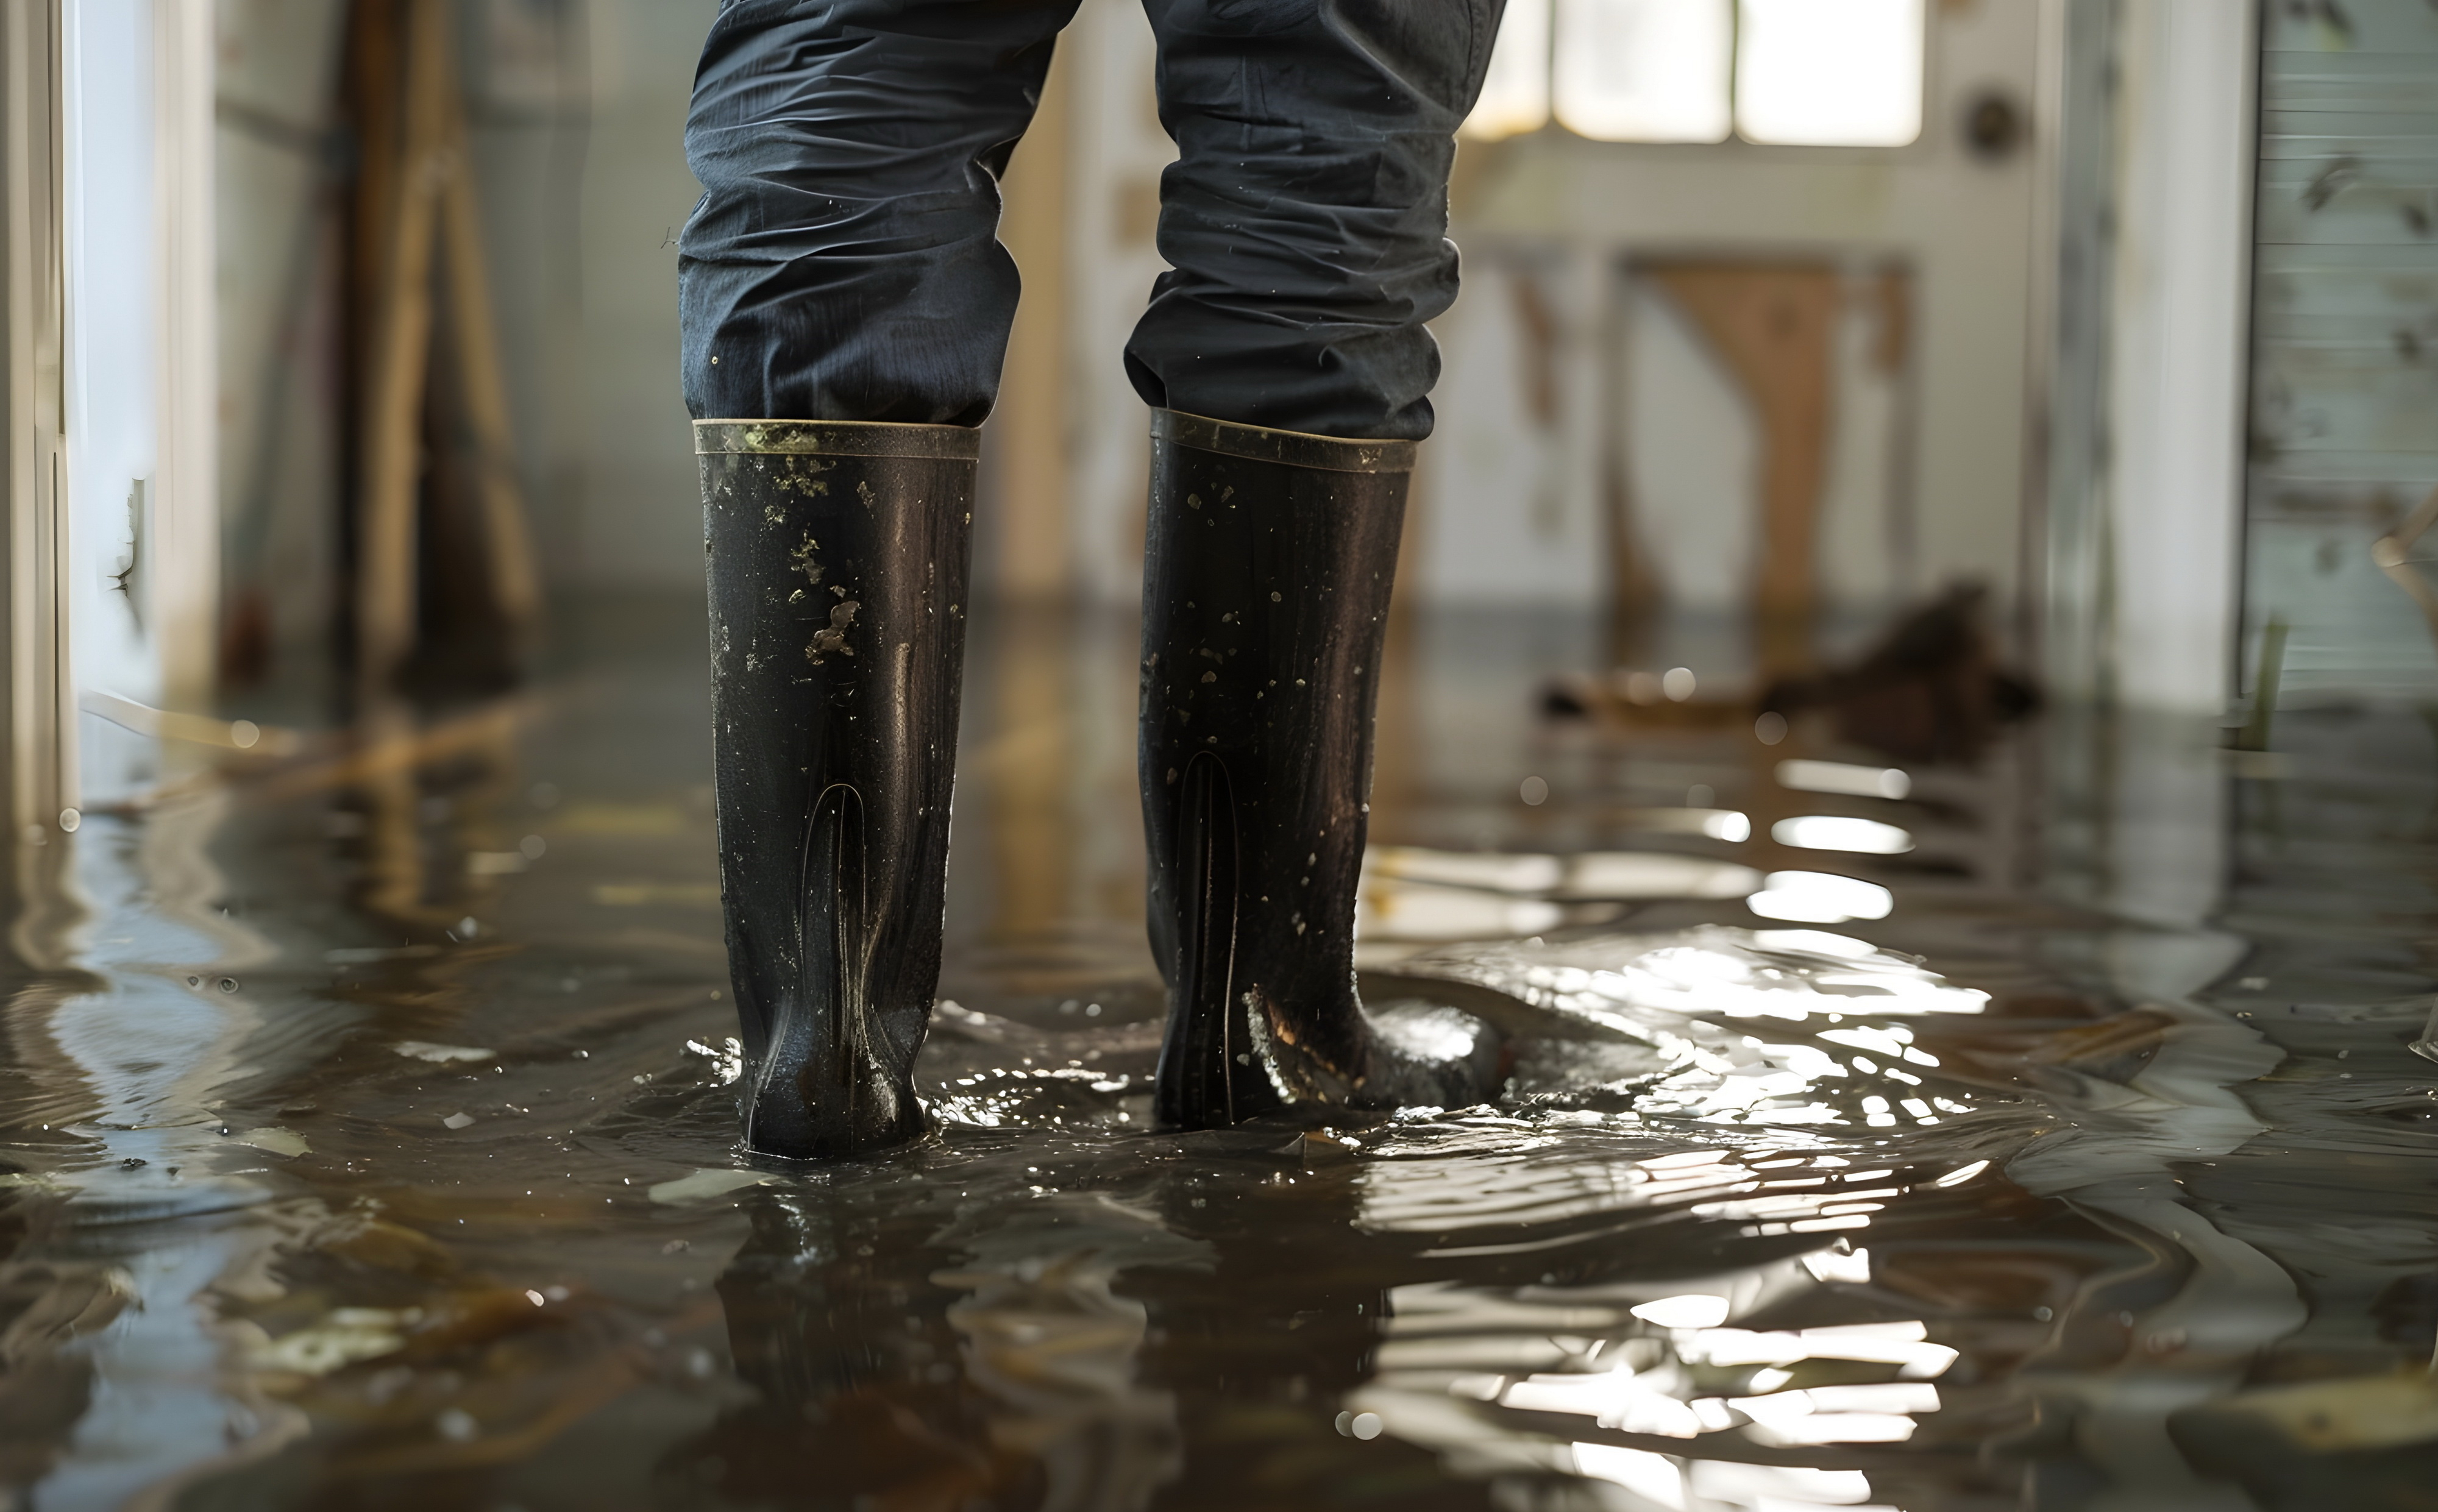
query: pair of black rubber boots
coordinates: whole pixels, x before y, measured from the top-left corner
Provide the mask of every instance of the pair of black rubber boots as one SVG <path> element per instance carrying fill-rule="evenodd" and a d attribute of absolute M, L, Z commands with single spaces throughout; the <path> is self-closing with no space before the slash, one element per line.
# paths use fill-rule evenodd
<path fill-rule="evenodd" d="M 912 1140 L 927 1127 L 911 1083 L 940 966 L 979 432 L 956 427 L 769 420 L 698 422 L 712 617 L 718 831 L 731 972 L 748 1060 L 742 1108 L 749 1149 L 795 1159 L 853 1154 Z M 1225 1126 L 1303 1100 L 1378 1106 L 1428 1099 L 1431 1076 L 1372 1029 L 1357 1000 L 1352 950 L 1380 661 L 1414 444 L 1322 438 L 1159 411 L 1154 416 L 1142 642 L 1140 763 L 1149 864 L 1149 933 L 1170 998 L 1155 1109 L 1169 1127 Z"/>

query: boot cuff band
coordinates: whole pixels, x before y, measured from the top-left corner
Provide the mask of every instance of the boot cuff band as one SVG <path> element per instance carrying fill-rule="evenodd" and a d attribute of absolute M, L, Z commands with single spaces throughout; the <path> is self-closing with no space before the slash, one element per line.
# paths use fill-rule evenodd
<path fill-rule="evenodd" d="M 1238 457 L 1310 468 L 1354 473 L 1404 473 L 1414 469 L 1417 443 L 1396 439 L 1352 440 L 1232 423 L 1164 409 L 1152 411 L 1152 434 L 1155 441 Z"/>
<path fill-rule="evenodd" d="M 709 419 L 694 421 L 697 454 L 775 453 L 857 457 L 886 457 L 973 461 L 979 458 L 980 441 L 979 429 L 952 426 L 868 422 L 767 419 Z"/>

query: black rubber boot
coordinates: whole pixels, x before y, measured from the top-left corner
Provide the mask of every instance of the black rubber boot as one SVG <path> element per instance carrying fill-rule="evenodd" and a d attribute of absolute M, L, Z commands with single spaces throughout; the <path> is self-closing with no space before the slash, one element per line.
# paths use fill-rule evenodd
<path fill-rule="evenodd" d="M 1222 1127 L 1296 1102 L 1466 1105 L 1485 1095 L 1487 1031 L 1367 1018 L 1356 994 L 1352 929 L 1366 835 L 1374 707 L 1393 576 L 1415 447 L 1404 441 L 1347 441 L 1155 411 L 1144 597 L 1140 757 L 1149 865 L 1148 930 L 1169 991 L 1169 1020 L 1157 1076 L 1156 1113 L 1166 1125 Z"/>
<path fill-rule="evenodd" d="M 791 421 L 698 421 L 696 430 L 705 503 L 713 652 L 716 805 L 730 969 L 747 1058 L 742 1108 L 748 1148 L 796 1159 L 845 1155 L 905 1142 L 926 1131 L 910 1073 L 927 1029 L 939 970 L 978 432 L 956 427 Z"/>

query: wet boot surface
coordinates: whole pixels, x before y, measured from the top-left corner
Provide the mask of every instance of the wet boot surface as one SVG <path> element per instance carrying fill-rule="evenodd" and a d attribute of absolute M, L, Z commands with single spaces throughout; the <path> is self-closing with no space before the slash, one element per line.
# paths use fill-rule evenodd
<path fill-rule="evenodd" d="M 1415 449 L 1410 442 L 1338 440 L 1157 411 L 1155 417 L 1141 664 L 1140 777 L 1149 863 L 1147 910 L 1154 951 L 1169 987 L 1169 1024 L 1158 1074 L 1157 1114 L 1171 1126 L 1216 1128 L 1294 1104 L 1383 1107 L 1476 1102 L 1492 1089 L 1464 1053 L 1437 1067 L 1415 1066 L 1368 1024 L 1355 990 L 1353 929 L 1368 823 L 1375 708 L 1399 543 Z"/>
<path fill-rule="evenodd" d="M 950 427 L 769 421 L 698 424 L 710 589 L 716 799 L 730 968 L 749 1071 L 740 1099 L 747 1146 L 763 1154 L 805 1159 L 854 1154 L 907 1142 L 926 1127 L 910 1081 L 939 970 L 978 436 Z"/>

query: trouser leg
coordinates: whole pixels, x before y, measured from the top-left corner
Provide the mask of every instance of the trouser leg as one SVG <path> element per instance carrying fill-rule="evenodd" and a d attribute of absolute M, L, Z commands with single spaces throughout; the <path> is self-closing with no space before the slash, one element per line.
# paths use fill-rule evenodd
<path fill-rule="evenodd" d="M 1182 154 L 1164 175 L 1157 247 L 1169 264 L 1126 350 L 1127 372 L 1147 404 L 1224 420 L 1347 438 L 1422 439 L 1432 427 L 1427 395 L 1439 373 L 1438 348 L 1423 325 L 1449 307 L 1458 287 L 1457 251 L 1445 237 L 1453 134 L 1479 92 L 1503 0 L 1144 0 L 1157 44 L 1161 119 Z"/>
<path fill-rule="evenodd" d="M 684 398 L 697 418 L 781 418 L 979 426 L 994 400 L 1017 294 L 1017 270 L 998 237 L 998 179 L 1038 100 L 1054 40 L 1078 0 L 734 0 L 723 6 L 705 44 L 686 130 L 688 160 L 705 191 L 679 241 Z"/>

